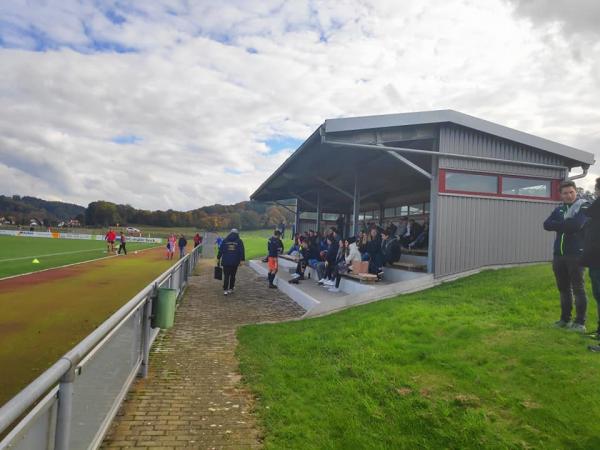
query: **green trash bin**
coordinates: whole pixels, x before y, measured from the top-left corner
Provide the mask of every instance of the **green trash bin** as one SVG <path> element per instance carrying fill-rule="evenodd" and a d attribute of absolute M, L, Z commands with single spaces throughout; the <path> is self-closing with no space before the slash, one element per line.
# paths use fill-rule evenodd
<path fill-rule="evenodd" d="M 173 327 L 175 313 L 177 296 L 178 290 L 169 288 L 158 288 L 158 296 L 154 304 L 152 320 L 152 327 L 155 328 L 167 329 Z"/>

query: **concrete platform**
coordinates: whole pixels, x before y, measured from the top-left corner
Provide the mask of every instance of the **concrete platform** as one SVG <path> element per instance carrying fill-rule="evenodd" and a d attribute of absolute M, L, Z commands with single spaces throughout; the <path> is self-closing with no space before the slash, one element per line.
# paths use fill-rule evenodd
<path fill-rule="evenodd" d="M 304 317 L 323 315 L 353 306 L 369 303 L 400 294 L 414 292 L 432 287 L 436 284 L 432 274 L 413 272 L 397 269 L 385 269 L 384 274 L 384 280 L 376 283 L 363 283 L 343 277 L 340 286 L 341 292 L 333 293 L 318 285 L 315 269 L 307 268 L 307 272 L 312 275 L 298 284 L 290 284 L 289 281 L 296 266 L 294 262 L 279 258 L 279 271 L 275 283 L 281 292 L 285 294 L 306 310 Z M 268 273 L 267 264 L 259 260 L 251 260 L 248 265 L 255 271 L 266 278 Z"/>

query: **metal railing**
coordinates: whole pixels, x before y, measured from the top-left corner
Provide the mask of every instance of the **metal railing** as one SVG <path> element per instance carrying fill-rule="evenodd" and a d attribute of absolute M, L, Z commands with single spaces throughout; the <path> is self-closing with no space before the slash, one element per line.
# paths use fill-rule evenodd
<path fill-rule="evenodd" d="M 0 449 L 53 449 L 57 450 L 78 449 L 94 449 L 100 445 L 120 405 L 136 376 L 143 377 L 147 375 L 150 348 L 160 330 L 151 328 L 152 308 L 160 287 L 178 289 L 178 302 L 203 251 L 200 245 L 181 259 L 141 291 L 90 334 L 2 407 L 0 411 L 0 436 L 5 435 L 0 444 Z"/>

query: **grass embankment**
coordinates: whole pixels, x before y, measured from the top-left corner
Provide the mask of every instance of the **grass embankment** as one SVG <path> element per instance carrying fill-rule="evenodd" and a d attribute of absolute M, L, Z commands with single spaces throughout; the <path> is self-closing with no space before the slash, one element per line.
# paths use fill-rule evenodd
<path fill-rule="evenodd" d="M 323 448 L 356 449 L 372 448 L 483 449 L 495 448 L 600 449 L 600 391 L 598 387 L 600 356 L 587 351 L 588 338 L 563 330 L 553 329 L 550 325 L 559 317 L 559 306 L 551 269 L 547 264 L 529 267 L 486 272 L 425 291 L 350 309 L 327 317 L 280 324 L 247 326 L 240 329 L 238 353 L 244 378 L 259 398 L 257 407 L 266 432 L 266 448 L 309 449 Z M 590 299 L 588 325 L 595 328 L 597 319 L 594 301 Z"/>

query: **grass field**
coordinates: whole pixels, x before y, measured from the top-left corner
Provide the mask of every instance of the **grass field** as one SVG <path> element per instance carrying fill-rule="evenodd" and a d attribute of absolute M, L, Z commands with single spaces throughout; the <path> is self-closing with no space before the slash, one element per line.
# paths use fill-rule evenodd
<path fill-rule="evenodd" d="M 101 258 L 106 256 L 106 245 L 104 241 L 37 238 L 14 236 L 0 236 L 0 278 L 8 276 L 31 272 L 69 264 Z M 157 245 L 128 242 L 127 247 L 129 252 L 152 247 Z M 34 258 L 39 259 L 39 264 L 31 263 Z"/>
<path fill-rule="evenodd" d="M 279 324 L 248 326 L 240 328 L 238 354 L 244 379 L 259 399 L 257 409 L 266 432 L 265 446 L 269 449 L 416 449 L 600 449 L 600 391 L 598 387 L 600 356 L 585 350 L 591 339 L 563 330 L 550 327 L 559 316 L 559 304 L 550 265 L 539 265 L 484 273 L 425 291 L 355 308 L 322 318 Z M 588 325 L 595 328 L 597 319 L 594 301 L 590 295 Z"/>
<path fill-rule="evenodd" d="M 163 249 L 158 248 L 125 257 L 105 259 L 37 274 L 0 281 L 0 306 L 2 310 L 0 317 L 0 405 L 19 391 L 76 344 L 156 277 L 166 270 L 174 262 L 165 260 Z M 42 238 L 28 239 L 39 242 Z"/>
<path fill-rule="evenodd" d="M 267 241 L 270 236 L 272 236 L 273 230 L 269 229 L 262 230 L 246 231 L 240 233 L 240 238 L 243 240 L 246 254 L 246 260 L 257 259 L 255 258 L 264 257 L 267 253 Z M 293 240 L 289 238 L 290 234 L 289 231 L 286 231 L 287 237 L 284 241 L 285 252 L 287 251 L 293 242 Z M 224 238 L 227 234 L 221 234 Z"/>

